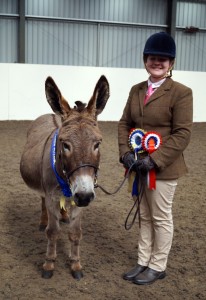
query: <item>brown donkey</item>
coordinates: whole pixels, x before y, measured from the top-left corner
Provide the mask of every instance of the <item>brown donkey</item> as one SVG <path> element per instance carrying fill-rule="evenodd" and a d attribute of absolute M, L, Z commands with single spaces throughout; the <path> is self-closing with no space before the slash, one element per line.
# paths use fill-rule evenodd
<path fill-rule="evenodd" d="M 95 197 L 94 186 L 99 166 L 100 158 L 99 146 L 102 140 L 102 137 L 97 122 L 97 117 L 103 110 L 109 97 L 109 85 L 105 76 L 101 76 L 97 83 L 92 96 L 87 106 L 80 101 L 75 102 L 76 106 L 72 109 L 63 96 L 52 78 L 48 77 L 45 83 L 45 88 L 47 100 L 55 114 L 51 114 L 43 115 L 33 121 L 28 131 L 26 144 L 22 156 L 20 164 L 20 172 L 26 184 L 39 193 L 42 199 L 42 212 L 40 224 L 40 229 L 46 228 L 46 233 L 48 242 L 45 262 L 43 266 L 42 277 L 47 278 L 53 277 L 54 264 L 56 257 L 56 243 L 60 229 L 59 220 L 63 219 L 68 221 L 69 225 L 69 239 L 71 243 L 71 251 L 70 255 L 71 267 L 71 271 L 74 278 L 78 280 L 82 278 L 83 274 L 80 262 L 79 245 L 82 234 L 81 225 L 81 216 L 83 207 L 87 206 Z"/>

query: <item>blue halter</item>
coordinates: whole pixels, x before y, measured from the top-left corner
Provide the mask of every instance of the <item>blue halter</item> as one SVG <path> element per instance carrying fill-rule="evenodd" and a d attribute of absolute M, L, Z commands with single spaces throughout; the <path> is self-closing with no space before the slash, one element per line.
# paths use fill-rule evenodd
<path fill-rule="evenodd" d="M 50 162 L 53 170 L 55 174 L 57 180 L 61 188 L 62 192 L 65 197 L 71 197 L 72 195 L 72 193 L 69 184 L 65 180 L 60 177 L 56 170 L 55 163 L 56 165 L 56 143 L 58 135 L 58 131 L 60 131 L 57 129 L 53 137 L 50 150 Z"/>

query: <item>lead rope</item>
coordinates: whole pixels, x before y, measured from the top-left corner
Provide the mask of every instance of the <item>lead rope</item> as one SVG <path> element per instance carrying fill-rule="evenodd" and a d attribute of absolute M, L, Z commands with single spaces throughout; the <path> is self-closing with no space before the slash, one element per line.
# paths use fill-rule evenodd
<path fill-rule="evenodd" d="M 140 174 L 140 171 L 138 174 L 138 184 L 137 182 L 139 189 L 138 194 L 131 209 L 130 210 L 125 221 L 125 228 L 126 230 L 130 230 L 134 224 L 135 220 L 138 214 L 139 222 L 139 228 L 141 228 L 140 210 L 140 205 L 145 189 L 145 177 Z M 133 218 L 130 224 L 128 226 L 128 222 L 133 210 L 134 210 L 134 209 L 136 205 L 136 212 L 135 210 L 134 214 Z"/>
<path fill-rule="evenodd" d="M 128 179 L 129 175 L 130 171 L 131 173 L 132 168 L 135 163 L 134 162 L 128 170 L 123 180 L 114 192 L 110 192 L 108 191 L 96 182 L 94 186 L 96 188 L 100 188 L 105 194 L 109 195 L 113 195 L 117 193 L 123 186 L 125 182 Z"/>
<path fill-rule="evenodd" d="M 109 195 L 113 195 L 115 194 L 121 189 L 125 182 L 128 177 L 129 173 L 129 170 L 123 180 L 114 192 L 110 192 L 108 191 L 96 182 L 94 186 L 96 188 L 100 188 L 105 194 Z"/>
<path fill-rule="evenodd" d="M 145 180 L 144 176 L 141 175 L 139 171 L 138 174 L 138 187 L 140 187 L 139 192 L 138 190 L 138 195 L 135 200 L 133 205 L 129 212 L 125 221 L 125 229 L 127 230 L 131 229 L 133 225 L 138 213 L 139 219 L 139 228 L 141 227 L 140 212 L 140 205 L 145 189 Z M 117 193 L 123 186 L 125 182 L 128 178 L 134 164 L 135 164 L 134 162 L 128 170 L 123 180 L 114 192 L 110 192 L 108 191 L 96 182 L 94 187 L 96 188 L 100 188 L 105 194 L 109 195 L 113 195 Z M 136 205 L 136 210 L 133 217 L 132 221 L 129 225 L 127 224 L 131 214 L 135 207 Z"/>

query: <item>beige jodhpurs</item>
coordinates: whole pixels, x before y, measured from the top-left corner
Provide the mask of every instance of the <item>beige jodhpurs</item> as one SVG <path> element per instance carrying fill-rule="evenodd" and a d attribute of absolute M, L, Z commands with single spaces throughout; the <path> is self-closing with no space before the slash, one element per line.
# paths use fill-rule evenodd
<path fill-rule="evenodd" d="M 164 271 L 166 268 L 169 253 L 171 248 L 173 236 L 173 228 L 172 205 L 175 191 L 177 184 L 177 180 L 156 180 L 156 190 L 149 190 L 146 186 L 145 192 L 141 201 L 140 208 L 141 228 L 140 228 L 138 248 L 138 264 L 151 268 L 157 271 Z"/>

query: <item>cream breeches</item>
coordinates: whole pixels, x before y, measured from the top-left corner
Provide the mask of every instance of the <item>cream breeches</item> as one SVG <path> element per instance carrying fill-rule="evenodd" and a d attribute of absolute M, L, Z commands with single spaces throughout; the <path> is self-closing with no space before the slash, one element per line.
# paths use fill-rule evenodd
<path fill-rule="evenodd" d="M 156 180 L 156 190 L 150 190 L 146 187 L 140 206 L 140 213 L 141 225 L 139 237 L 138 250 L 138 262 L 140 265 L 147 266 L 157 271 L 164 271 L 166 268 L 169 253 L 171 248 L 173 236 L 173 228 L 172 205 L 176 187 L 177 185 L 177 180 Z"/>

